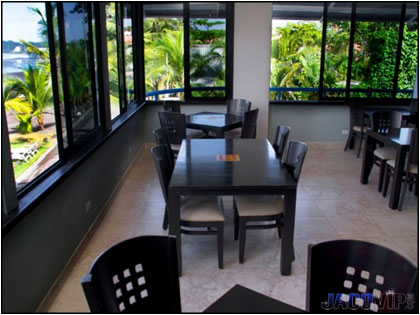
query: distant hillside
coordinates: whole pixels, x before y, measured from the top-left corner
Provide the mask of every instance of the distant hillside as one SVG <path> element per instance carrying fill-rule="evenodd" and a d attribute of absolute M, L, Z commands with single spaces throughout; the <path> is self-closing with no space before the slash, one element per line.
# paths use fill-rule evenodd
<path fill-rule="evenodd" d="M 7 41 L 2 41 L 2 53 L 9 53 L 13 52 L 16 48 L 16 47 L 20 47 L 20 51 L 23 52 L 27 51 L 26 50 L 24 45 L 19 42 L 9 40 Z M 42 43 L 30 42 L 28 42 L 39 48 L 42 48 Z"/>

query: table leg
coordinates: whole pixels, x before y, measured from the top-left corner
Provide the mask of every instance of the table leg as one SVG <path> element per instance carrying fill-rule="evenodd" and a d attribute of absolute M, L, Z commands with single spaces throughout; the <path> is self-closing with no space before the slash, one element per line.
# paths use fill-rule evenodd
<path fill-rule="evenodd" d="M 218 138 L 223 139 L 224 137 L 224 131 L 223 131 L 219 129 L 217 129 L 216 134 L 216 138 Z"/>
<path fill-rule="evenodd" d="M 282 242 L 280 268 L 282 275 L 290 275 L 291 273 L 292 262 L 294 258 L 294 248 L 293 244 L 294 236 L 295 214 L 296 208 L 296 189 L 288 191 L 285 195 L 285 202 L 284 223 L 284 227 L 282 235 Z"/>
<path fill-rule="evenodd" d="M 363 163 L 362 165 L 361 180 L 360 180 L 362 184 L 366 184 L 368 183 L 368 179 L 374 163 L 374 155 L 373 153 L 376 147 L 376 140 L 368 135 L 366 135 L 366 141 L 364 151 Z"/>
<path fill-rule="evenodd" d="M 174 235 L 176 238 L 177 251 L 178 259 L 178 264 L 179 276 L 183 275 L 182 274 L 182 255 L 180 227 L 180 195 L 176 192 L 169 189 L 169 211 L 168 215 L 169 231 L 169 235 Z"/>
<path fill-rule="evenodd" d="M 397 152 L 395 163 L 394 176 L 392 183 L 391 193 L 390 194 L 389 207 L 392 209 L 397 209 L 398 207 L 400 195 L 402 184 L 402 180 L 404 172 L 404 168 L 406 159 L 406 153 L 408 153 L 404 150 L 399 149 Z"/>

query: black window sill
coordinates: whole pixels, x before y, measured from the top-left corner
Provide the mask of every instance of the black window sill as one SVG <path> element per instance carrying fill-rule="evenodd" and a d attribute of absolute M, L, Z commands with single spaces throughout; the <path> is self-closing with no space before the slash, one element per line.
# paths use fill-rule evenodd
<path fill-rule="evenodd" d="M 90 139 L 71 157 L 66 161 L 53 166 L 49 174 L 22 196 L 19 196 L 18 208 L 6 215 L 2 217 L 2 236 L 6 235 L 10 230 L 14 227 L 40 203 L 52 190 L 71 174 L 114 134 L 132 117 L 142 108 L 147 104 L 144 102 L 140 104 L 134 103 L 128 107 L 127 111 L 121 114 L 113 120 L 111 131 L 107 132 L 100 130 Z"/>

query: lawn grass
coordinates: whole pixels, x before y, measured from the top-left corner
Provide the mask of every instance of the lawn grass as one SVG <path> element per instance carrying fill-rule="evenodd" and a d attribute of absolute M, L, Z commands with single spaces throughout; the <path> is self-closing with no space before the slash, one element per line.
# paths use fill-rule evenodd
<path fill-rule="evenodd" d="M 51 142 L 46 142 L 42 141 L 41 143 L 41 147 L 38 149 L 38 153 L 34 156 L 29 159 L 28 162 L 20 161 L 15 161 L 13 162 L 13 166 L 15 177 L 16 178 L 23 174 L 26 169 L 27 169 L 39 159 L 52 144 Z M 21 141 L 17 142 L 11 143 L 11 148 L 20 148 L 28 144 L 28 142 Z"/>

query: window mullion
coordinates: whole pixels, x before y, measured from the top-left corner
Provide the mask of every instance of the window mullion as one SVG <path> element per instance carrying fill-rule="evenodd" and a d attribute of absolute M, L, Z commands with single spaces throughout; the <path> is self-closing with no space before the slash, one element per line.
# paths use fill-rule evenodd
<path fill-rule="evenodd" d="M 354 39 L 355 29 L 356 9 L 356 2 L 352 3 L 351 23 L 350 34 L 349 44 L 348 63 L 347 73 L 346 86 L 346 99 L 348 102 L 350 98 L 350 94 L 351 74 L 352 67 L 353 53 Z"/>
<path fill-rule="evenodd" d="M 319 94 L 318 99 L 324 99 L 324 95 L 323 94 L 324 88 L 323 84 L 324 80 L 325 60 L 325 56 L 326 36 L 327 27 L 328 13 L 328 3 L 324 3 L 323 18 L 322 40 L 321 45 L 321 50 L 320 67 L 319 88 Z"/>
<path fill-rule="evenodd" d="M 397 49 L 396 60 L 394 77 L 393 82 L 393 86 L 392 99 L 395 99 L 397 94 L 398 84 L 398 80 L 400 64 L 401 56 L 402 45 L 404 30 L 405 19 L 406 9 L 406 4 L 402 5 L 401 13 L 399 29 L 399 36 Z"/>
<path fill-rule="evenodd" d="M 191 99 L 190 73 L 190 17 L 189 4 L 190 3 L 186 2 L 184 4 L 184 8 L 183 12 L 184 16 L 184 96 L 185 100 L 187 100 Z"/>

